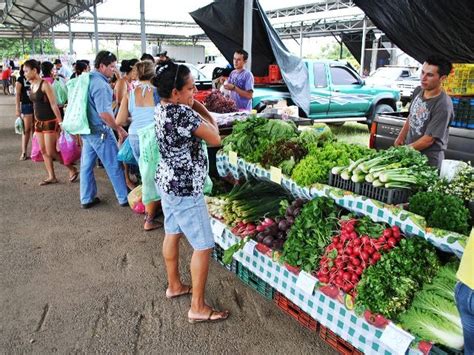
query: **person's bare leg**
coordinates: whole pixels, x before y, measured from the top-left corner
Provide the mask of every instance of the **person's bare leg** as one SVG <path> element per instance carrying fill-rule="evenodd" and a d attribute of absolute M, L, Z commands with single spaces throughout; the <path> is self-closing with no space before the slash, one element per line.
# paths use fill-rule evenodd
<path fill-rule="evenodd" d="M 191 307 L 188 313 L 188 318 L 191 320 L 206 320 L 211 316 L 210 320 L 222 319 L 228 317 L 228 311 L 219 311 L 213 312 L 212 308 L 205 303 L 205 287 L 206 285 L 209 267 L 209 262 L 212 249 L 208 249 L 204 250 L 195 250 L 192 255 L 191 264 L 192 288 L 193 289 L 192 296 Z"/>
<path fill-rule="evenodd" d="M 179 244 L 182 234 L 165 234 L 165 238 L 163 244 L 163 249 L 162 249 L 166 267 L 168 279 L 168 287 L 166 291 L 166 297 L 169 298 L 189 291 L 189 286 L 184 285 L 182 284 L 179 272 Z"/>
<path fill-rule="evenodd" d="M 154 221 L 155 215 L 156 217 L 156 211 L 159 205 L 160 205 L 160 201 L 154 201 L 145 205 L 146 219 L 145 217 L 144 229 L 147 230 L 151 230 L 162 227 L 162 223 L 158 221 Z"/>
<path fill-rule="evenodd" d="M 28 155 L 28 148 L 29 142 L 32 136 L 33 116 L 30 114 L 23 116 L 24 129 L 24 133 L 22 136 L 22 157 L 27 157 Z"/>
<path fill-rule="evenodd" d="M 48 178 L 44 182 L 49 182 L 56 181 L 56 179 L 53 162 L 53 157 L 51 154 L 51 146 L 50 148 L 51 142 L 51 134 L 37 133 L 38 143 L 39 143 L 47 173 L 48 173 Z M 56 151 L 54 147 L 54 152 Z"/>
<path fill-rule="evenodd" d="M 124 171 L 125 178 L 127 186 L 130 190 L 132 190 L 137 187 L 136 183 L 132 181 L 131 176 L 130 178 L 129 168 L 127 164 L 123 163 Z"/>

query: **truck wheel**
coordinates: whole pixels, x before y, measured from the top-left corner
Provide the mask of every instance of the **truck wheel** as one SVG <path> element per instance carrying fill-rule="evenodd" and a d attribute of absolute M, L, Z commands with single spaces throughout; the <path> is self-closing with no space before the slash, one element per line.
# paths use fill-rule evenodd
<path fill-rule="evenodd" d="M 390 113 L 394 112 L 394 110 L 390 105 L 386 104 L 378 104 L 375 108 L 373 115 L 367 123 L 370 129 L 372 122 L 374 121 L 378 114 L 385 113 Z"/>

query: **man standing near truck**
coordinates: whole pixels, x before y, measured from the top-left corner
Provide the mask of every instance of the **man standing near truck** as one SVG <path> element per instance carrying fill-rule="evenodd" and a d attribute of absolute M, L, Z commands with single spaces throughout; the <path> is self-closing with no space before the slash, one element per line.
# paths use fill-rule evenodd
<path fill-rule="evenodd" d="M 250 111 L 252 110 L 252 102 L 254 83 L 254 78 L 252 73 L 244 68 L 248 58 L 248 54 L 243 48 L 235 51 L 233 58 L 234 69 L 227 80 L 227 84 L 224 84 L 224 88 L 230 91 L 230 96 L 236 103 L 238 109 Z"/>
<path fill-rule="evenodd" d="M 396 146 L 406 144 L 421 152 L 427 156 L 429 164 L 439 169 L 443 160 L 448 143 L 449 129 L 449 124 L 454 116 L 452 101 L 442 88 L 442 83 L 448 76 L 452 68 L 452 64 L 444 59 L 437 56 L 431 56 L 424 62 L 421 73 L 421 87 L 415 88 L 409 115 L 394 144 Z"/>

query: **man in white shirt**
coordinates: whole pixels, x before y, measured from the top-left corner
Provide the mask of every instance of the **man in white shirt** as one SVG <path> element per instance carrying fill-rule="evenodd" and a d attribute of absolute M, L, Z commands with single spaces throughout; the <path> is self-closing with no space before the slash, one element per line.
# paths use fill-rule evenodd
<path fill-rule="evenodd" d="M 56 59 L 54 62 L 54 66 L 55 65 L 58 77 L 59 77 L 65 82 L 71 77 L 72 73 L 70 69 L 63 65 L 60 59 Z"/>

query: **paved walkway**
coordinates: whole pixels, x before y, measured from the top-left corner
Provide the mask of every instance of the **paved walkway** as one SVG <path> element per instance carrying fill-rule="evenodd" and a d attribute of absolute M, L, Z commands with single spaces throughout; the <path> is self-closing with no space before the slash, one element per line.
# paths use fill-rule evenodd
<path fill-rule="evenodd" d="M 207 298 L 209 303 L 218 308 L 228 308 L 232 312 L 229 320 L 215 324 L 188 325 L 186 315 L 191 300 L 184 298 L 171 301 L 164 298 L 166 283 L 165 270 L 161 254 L 163 231 L 141 232 L 142 217 L 132 213 L 130 209 L 119 207 L 103 169 L 96 170 L 99 194 L 103 203 L 89 210 L 81 210 L 79 200 L 79 183 L 67 183 L 67 170 L 58 164 L 56 170 L 60 184 L 41 187 L 37 185 L 46 176 L 43 164 L 30 161 L 20 162 L 20 136 L 14 134 L 14 98 L 0 96 L 0 353 L 125 353 L 230 353 L 333 354 L 332 350 L 321 341 L 317 335 L 303 328 L 268 301 L 241 283 L 238 278 L 211 261 Z M 188 265 L 191 253 L 189 245 L 182 241 L 181 269 L 189 281 Z"/>

